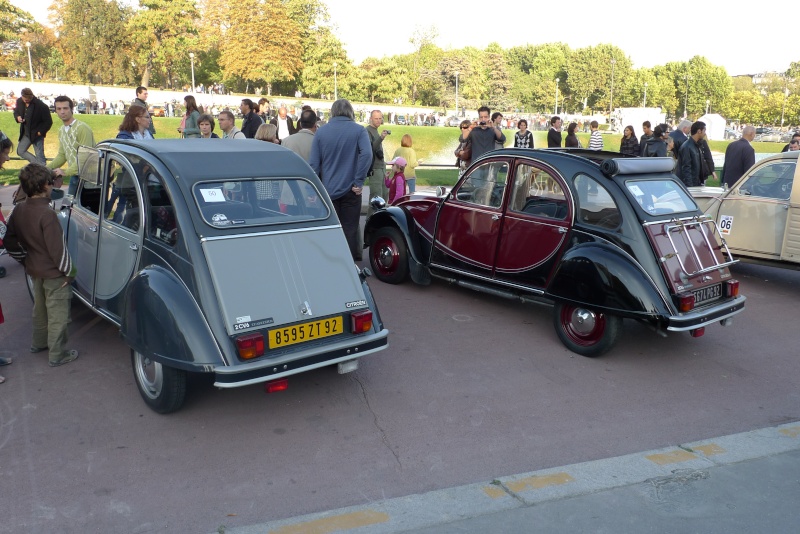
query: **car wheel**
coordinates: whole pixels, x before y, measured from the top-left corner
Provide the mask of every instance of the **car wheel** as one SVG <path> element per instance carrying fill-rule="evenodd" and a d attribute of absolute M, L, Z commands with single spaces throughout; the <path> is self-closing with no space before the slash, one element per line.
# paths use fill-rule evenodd
<path fill-rule="evenodd" d="M 601 355 L 613 347 L 621 331 L 622 319 L 617 316 L 600 313 L 581 307 L 563 303 L 557 303 L 554 308 L 554 325 L 557 335 L 565 346 L 572 351 L 583 356 L 594 357 Z"/>
<path fill-rule="evenodd" d="M 136 351 L 131 350 L 132 365 L 136 383 L 142 397 L 146 404 L 155 412 L 165 414 L 175 411 L 181 407 L 185 399 L 187 383 L 187 376 L 185 371 L 169 367 L 156 362 Z"/>
<path fill-rule="evenodd" d="M 395 227 L 383 227 L 378 230 L 370 247 L 370 264 L 378 279 L 386 283 L 395 284 L 403 283 L 408 275 L 408 251 L 402 235 Z"/>
<path fill-rule="evenodd" d="M 2 278 L 6 276 L 6 268 L 1 266 L 0 267 L 0 278 Z"/>

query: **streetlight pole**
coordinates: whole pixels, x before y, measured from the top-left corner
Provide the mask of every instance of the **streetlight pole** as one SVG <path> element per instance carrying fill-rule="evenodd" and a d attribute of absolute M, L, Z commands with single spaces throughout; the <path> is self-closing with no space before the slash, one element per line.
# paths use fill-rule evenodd
<path fill-rule="evenodd" d="M 455 71 L 455 99 L 456 117 L 460 116 L 459 115 L 458 96 L 458 87 L 459 89 L 458 80 L 460 72 L 459 71 Z"/>
<path fill-rule="evenodd" d="M 783 127 L 784 123 L 784 115 L 785 111 L 786 99 L 788 98 L 789 92 L 788 88 L 785 88 L 784 92 L 784 96 L 782 108 L 781 119 L 781 127 Z"/>
<path fill-rule="evenodd" d="M 706 107 L 705 114 L 707 115 L 709 112 L 710 101 L 708 98 L 706 101 Z"/>
<path fill-rule="evenodd" d="M 688 118 L 688 103 L 689 83 L 690 79 L 691 81 L 691 76 L 688 74 L 685 75 L 686 83 L 685 105 L 684 112 L 684 118 Z"/>
<path fill-rule="evenodd" d="M 555 80 L 555 100 L 554 115 L 558 114 L 557 108 L 558 110 L 558 84 L 560 80 L 561 79 L 557 78 Z"/>
<path fill-rule="evenodd" d="M 611 118 L 613 111 L 613 100 L 614 78 L 614 73 L 616 60 L 612 58 L 611 61 L 612 70 L 611 77 L 610 103 L 609 106 L 609 125 L 611 122 Z"/>
<path fill-rule="evenodd" d="M 26 41 L 25 46 L 27 47 L 27 51 L 29 62 L 29 70 L 32 84 L 34 81 L 34 75 L 32 67 L 31 50 L 31 43 Z"/>
<path fill-rule="evenodd" d="M 334 100 L 338 100 L 338 82 L 337 75 L 338 75 L 337 71 L 338 63 L 334 61 L 333 65 L 334 69 Z"/>
<path fill-rule="evenodd" d="M 192 85 L 191 92 L 194 93 L 196 89 L 195 88 L 195 83 L 194 64 L 194 60 L 195 54 L 192 52 L 190 52 L 189 55 L 191 62 L 191 75 Z"/>
<path fill-rule="evenodd" d="M 648 83 L 646 82 L 644 82 L 644 96 L 643 107 L 646 107 L 647 99 L 647 91 Z"/>

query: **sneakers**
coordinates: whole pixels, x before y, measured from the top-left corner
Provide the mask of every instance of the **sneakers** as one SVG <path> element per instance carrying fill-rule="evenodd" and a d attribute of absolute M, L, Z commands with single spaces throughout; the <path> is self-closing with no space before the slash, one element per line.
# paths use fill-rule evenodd
<path fill-rule="evenodd" d="M 71 362 L 77 359 L 79 355 L 78 351 L 74 349 L 70 349 L 72 350 L 65 351 L 65 355 L 61 359 L 57 361 L 50 361 L 49 364 L 50 367 L 57 367 Z"/>
<path fill-rule="evenodd" d="M 39 348 L 31 346 L 29 350 L 30 350 L 31 353 L 39 353 L 48 350 L 48 347 Z"/>

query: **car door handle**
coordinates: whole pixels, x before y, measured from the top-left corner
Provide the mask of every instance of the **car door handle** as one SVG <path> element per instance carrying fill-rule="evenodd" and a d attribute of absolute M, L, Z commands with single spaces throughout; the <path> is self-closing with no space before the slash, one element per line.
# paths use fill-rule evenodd
<path fill-rule="evenodd" d="M 500 215 L 498 214 L 496 214 L 492 216 L 492 220 L 495 221 L 499 220 L 500 219 Z"/>
<path fill-rule="evenodd" d="M 558 233 L 562 234 L 566 234 L 568 232 L 568 228 L 564 227 L 558 227 Z"/>
<path fill-rule="evenodd" d="M 139 248 L 137 244 L 131 243 L 133 244 L 130 244 L 129 248 L 134 251 L 137 251 Z"/>
<path fill-rule="evenodd" d="M 92 232 L 97 232 L 98 228 L 97 226 L 91 226 L 87 228 L 89 229 L 88 230 Z"/>

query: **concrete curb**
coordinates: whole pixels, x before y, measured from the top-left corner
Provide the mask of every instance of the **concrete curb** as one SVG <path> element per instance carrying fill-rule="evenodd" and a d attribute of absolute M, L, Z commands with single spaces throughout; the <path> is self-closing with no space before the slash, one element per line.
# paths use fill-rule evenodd
<path fill-rule="evenodd" d="M 244 527 L 225 529 L 226 534 L 285 534 L 346 532 L 356 534 L 391 534 L 430 527 L 567 498 L 582 496 L 649 481 L 655 484 L 662 480 L 678 477 L 703 477 L 703 470 L 800 450 L 800 422 L 688 443 L 666 448 L 499 478 L 491 481 L 391 499 L 383 501 Z"/>

